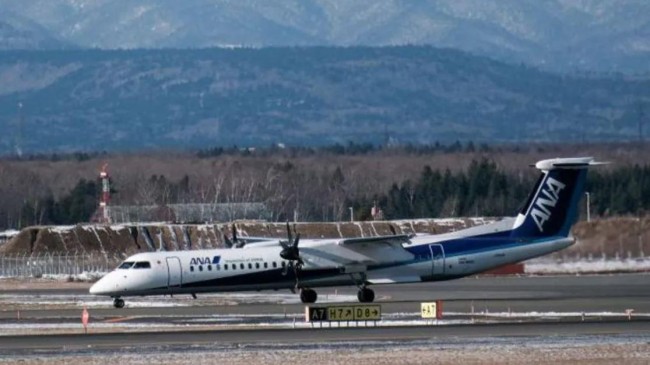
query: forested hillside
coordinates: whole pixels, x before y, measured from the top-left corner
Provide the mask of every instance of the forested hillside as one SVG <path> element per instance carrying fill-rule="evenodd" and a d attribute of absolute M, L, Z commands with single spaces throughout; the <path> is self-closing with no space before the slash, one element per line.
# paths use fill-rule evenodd
<path fill-rule="evenodd" d="M 111 205 L 164 205 L 179 203 L 217 203 L 262 202 L 268 209 L 272 221 L 339 221 L 349 219 L 349 206 L 357 220 L 371 220 L 370 209 L 375 204 L 382 209 L 386 219 L 482 216 L 512 216 L 518 211 L 532 188 L 539 172 L 528 165 L 541 159 L 562 156 L 596 156 L 598 160 L 613 162 L 590 172 L 587 183 L 590 194 L 592 216 L 642 215 L 650 210 L 650 167 L 647 160 L 650 147 L 633 144 L 566 146 L 551 145 L 539 146 L 476 147 L 470 144 L 461 146 L 376 149 L 365 146 L 335 146 L 319 149 L 273 149 L 252 151 L 235 149 L 202 151 L 196 154 L 178 153 L 44 156 L 26 160 L 0 160 L 0 228 L 17 228 L 37 224 L 74 224 L 88 221 L 98 205 L 100 184 L 96 177 L 101 166 L 107 162 L 113 189 Z"/>
<path fill-rule="evenodd" d="M 27 153 L 47 151 L 106 151 L 160 148 L 194 148 L 212 146 L 268 146 L 274 143 L 305 146 L 353 142 L 382 143 L 388 135 L 399 143 L 451 143 L 456 140 L 477 142 L 540 141 L 636 140 L 639 136 L 639 124 L 650 111 L 650 80 L 612 75 L 608 77 L 570 77 L 541 72 L 525 66 L 514 66 L 452 50 L 407 46 L 380 48 L 350 47 L 181 50 L 0 52 L 0 153 L 6 154 L 18 149 Z"/>

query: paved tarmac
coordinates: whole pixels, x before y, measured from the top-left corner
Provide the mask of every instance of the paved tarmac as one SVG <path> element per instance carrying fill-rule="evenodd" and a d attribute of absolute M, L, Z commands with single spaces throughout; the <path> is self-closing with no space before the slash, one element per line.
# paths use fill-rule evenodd
<path fill-rule="evenodd" d="M 188 325 L 187 330 L 172 332 L 158 332 L 150 327 L 128 332 L 109 333 L 0 336 L 0 354 L 38 349 L 103 348 L 119 348 L 123 346 L 182 346 L 200 343 L 295 342 L 412 340 L 451 337 L 537 336 L 638 335 L 650 335 L 650 274 L 626 274 L 595 276 L 506 277 L 474 277 L 445 282 L 378 286 L 374 287 L 385 318 L 413 319 L 418 315 L 421 301 L 443 300 L 445 316 L 460 319 L 496 313 L 547 313 L 523 318 L 504 318 L 504 323 L 489 323 L 434 326 L 393 326 L 376 328 L 282 329 L 256 325 L 260 321 L 285 321 L 289 318 L 299 318 L 304 312 L 304 305 L 297 303 L 273 303 L 274 292 L 263 292 L 269 303 L 247 303 L 244 294 L 235 305 L 208 305 L 199 298 L 200 305 L 192 305 L 192 301 L 183 297 L 183 306 L 112 309 L 111 299 L 106 298 L 106 307 L 91 308 L 91 323 L 110 322 L 156 325 Z M 21 310 L 19 321 L 14 310 L 0 311 L 0 325 L 79 323 L 79 307 L 55 308 L 36 308 Z M 0 290 L 0 296 L 7 298 L 47 297 L 88 298 L 86 290 L 56 289 L 22 290 Z M 246 318 L 247 329 L 204 330 L 218 315 Z M 356 288 L 323 288 L 319 292 L 322 299 L 333 293 L 350 298 L 356 294 Z M 160 302 L 166 300 L 173 302 L 181 299 L 157 297 L 151 299 Z M 635 311 L 630 321 L 625 314 L 628 310 Z M 588 313 L 584 321 L 578 313 Z M 203 325 L 199 331 L 193 325 Z"/>
<path fill-rule="evenodd" d="M 487 309 L 493 312 L 503 311 L 532 312 L 586 312 L 609 311 L 625 312 L 628 308 L 638 312 L 650 313 L 650 274 L 622 274 L 617 275 L 517 277 L 474 277 L 443 282 L 374 286 L 377 298 L 376 302 L 383 305 L 384 313 L 419 311 L 419 303 L 424 301 L 443 300 L 446 311 L 459 312 L 478 311 Z M 285 298 L 292 295 L 287 291 L 275 292 L 260 292 L 268 299 L 267 303 L 246 303 L 243 295 L 235 305 L 206 305 L 211 301 L 198 301 L 194 306 L 188 296 L 171 298 L 167 297 L 156 297 L 138 298 L 132 300 L 177 303 L 180 298 L 183 306 L 167 307 L 145 307 L 114 309 L 110 298 L 88 296 L 87 290 L 55 289 L 22 290 L 0 290 L 0 296 L 26 296 L 41 297 L 54 296 L 75 298 L 81 300 L 105 301 L 106 307 L 92 308 L 92 315 L 101 318 L 115 316 L 175 316 L 225 314 L 236 315 L 304 313 L 304 305 L 299 303 L 296 294 L 294 304 L 273 303 L 274 294 L 280 294 Z M 63 309 L 42 308 L 21 311 L 22 318 L 58 318 L 70 316 L 78 317 L 79 308 Z M 356 287 L 319 289 L 319 298 L 324 299 L 336 292 L 340 296 L 352 298 L 356 295 Z M 0 318 L 15 318 L 15 311 L 0 311 Z M 210 297 L 199 295 L 199 299 Z"/>
<path fill-rule="evenodd" d="M 51 350 L 64 349 L 68 351 L 95 349 L 100 350 L 148 346 L 177 346 L 186 347 L 196 345 L 217 344 L 221 346 L 229 346 L 241 344 L 264 344 L 275 343 L 298 344 L 308 347 L 310 343 L 315 344 L 326 342 L 388 341 L 393 342 L 423 340 L 443 340 L 447 338 L 472 337 L 563 336 L 567 337 L 629 334 L 650 336 L 650 320 L 617 321 L 571 322 L 515 323 L 433 326 L 413 326 L 391 327 L 291 329 L 226 330 L 214 331 L 156 332 L 120 333 L 85 335 L 81 334 L 16 336 L 4 337 L 0 343 L 0 354 L 13 354 L 35 350 Z"/>

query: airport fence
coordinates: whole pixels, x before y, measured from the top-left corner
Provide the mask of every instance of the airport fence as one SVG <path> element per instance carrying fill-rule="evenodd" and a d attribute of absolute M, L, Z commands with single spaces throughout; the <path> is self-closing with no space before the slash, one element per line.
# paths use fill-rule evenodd
<path fill-rule="evenodd" d="M 58 276 L 66 276 L 72 278 L 83 279 L 84 274 L 89 279 L 97 277 L 114 269 L 123 259 L 123 255 L 102 253 L 42 253 L 38 254 L 10 254 L 0 255 L 0 277 L 29 277 Z"/>

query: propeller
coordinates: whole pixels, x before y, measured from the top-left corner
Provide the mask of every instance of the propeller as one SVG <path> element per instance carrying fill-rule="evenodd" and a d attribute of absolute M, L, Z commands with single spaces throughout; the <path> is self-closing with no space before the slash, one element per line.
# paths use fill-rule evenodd
<path fill-rule="evenodd" d="M 226 233 L 223 234 L 225 245 L 229 248 L 243 248 L 247 242 L 243 240 L 239 240 L 237 236 L 237 229 L 234 223 L 233 223 L 231 227 L 232 231 L 232 239 L 229 238 Z"/>
<path fill-rule="evenodd" d="M 295 286 L 291 289 L 293 293 L 296 289 L 300 288 L 299 277 L 299 272 L 302 267 L 304 262 L 300 256 L 299 249 L 300 233 L 295 233 L 295 239 L 293 236 L 288 221 L 287 224 L 287 241 L 280 240 L 280 244 L 282 247 L 280 254 L 281 258 L 289 261 L 289 265 L 287 265 L 282 275 L 286 275 L 290 265 L 293 269 L 295 278 Z M 295 231 L 295 225 L 294 227 L 294 233 Z"/>
<path fill-rule="evenodd" d="M 280 253 L 280 256 L 284 259 L 292 262 L 295 261 L 302 266 L 303 262 L 299 254 L 299 249 L 298 247 L 301 234 L 297 233 L 294 240 L 288 221 L 287 224 L 287 233 L 288 241 L 279 241 L 283 249 Z"/>

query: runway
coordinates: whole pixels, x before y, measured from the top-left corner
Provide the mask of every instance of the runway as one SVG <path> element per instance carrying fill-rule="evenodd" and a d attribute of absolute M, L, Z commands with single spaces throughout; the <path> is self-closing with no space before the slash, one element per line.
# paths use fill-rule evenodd
<path fill-rule="evenodd" d="M 512 277 L 473 277 L 443 282 L 374 286 L 377 297 L 376 302 L 382 304 L 384 313 L 419 312 L 419 302 L 443 299 L 445 312 L 470 312 L 473 306 L 475 312 L 487 309 L 492 312 L 512 311 L 517 312 L 622 312 L 630 308 L 639 313 L 650 313 L 650 274 L 623 274 L 619 275 Z M 126 297 L 127 307 L 120 310 L 114 309 L 110 298 L 90 296 L 85 289 L 0 289 L 0 301 L 3 309 L 0 313 L 0 321 L 16 318 L 16 310 L 21 310 L 21 318 L 26 319 L 78 317 L 80 309 L 85 305 L 91 310 L 91 316 L 98 320 L 119 316 L 147 316 L 164 318 L 169 316 L 250 315 L 304 314 L 304 305 L 299 302 L 298 295 L 285 291 L 248 292 L 201 295 L 195 301 L 188 296 L 164 297 Z M 356 302 L 356 288 L 352 287 L 319 289 L 319 303 L 346 302 Z"/>
<path fill-rule="evenodd" d="M 362 323 L 357 328 L 321 328 L 304 322 L 304 305 L 299 303 L 298 296 L 287 292 L 237 293 L 203 295 L 194 300 L 187 296 L 181 297 L 126 298 L 128 308 L 114 309 L 110 300 L 89 296 L 85 289 L 0 289 L 0 301 L 4 309 L 0 313 L 0 327 L 4 336 L 0 336 L 0 359 L 13 359 L 34 352 L 39 354 L 56 353 L 62 351 L 84 354 L 110 353 L 125 348 L 141 351 L 172 353 L 180 349 L 200 349 L 204 351 L 243 346 L 258 348 L 278 346 L 301 351 L 314 344 L 333 346 L 352 346 L 356 343 L 374 343 L 380 350 L 385 342 L 398 347 L 422 343 L 448 343 L 464 339 L 463 344 L 472 342 L 533 341 L 550 336 L 556 340 L 569 339 L 589 342 L 596 337 L 598 343 L 624 338 L 630 343 L 646 346 L 650 333 L 650 275 L 644 274 L 598 276 L 506 277 L 472 277 L 453 281 L 419 284 L 376 286 L 377 302 L 382 305 L 382 321 Z M 436 324 L 425 325 L 419 317 L 420 301 L 443 300 L 444 318 Z M 327 303 L 355 302 L 356 288 L 319 289 L 319 301 Z M 79 320 L 82 307 L 87 307 L 90 314 L 89 334 L 84 334 Z"/>
<path fill-rule="evenodd" d="M 298 348 L 325 342 L 337 342 L 342 343 L 383 341 L 392 343 L 409 341 L 440 340 L 462 337 L 467 339 L 493 337 L 531 337 L 558 336 L 571 337 L 576 336 L 619 335 L 624 334 L 642 336 L 647 339 L 650 334 L 650 320 L 616 321 L 509 323 L 437 326 L 408 326 L 392 327 L 280 329 L 234 330 L 167 332 L 111 333 L 88 335 L 79 334 L 14 336 L 3 338 L 0 342 L 0 353 L 18 355 L 28 353 L 36 349 L 41 350 L 91 351 L 133 347 L 140 350 L 153 346 L 158 349 L 165 346 L 186 348 L 192 346 L 212 344 L 227 347 L 244 343 L 261 347 L 269 346 L 273 343 L 292 344 Z"/>

